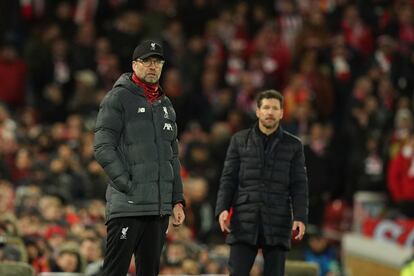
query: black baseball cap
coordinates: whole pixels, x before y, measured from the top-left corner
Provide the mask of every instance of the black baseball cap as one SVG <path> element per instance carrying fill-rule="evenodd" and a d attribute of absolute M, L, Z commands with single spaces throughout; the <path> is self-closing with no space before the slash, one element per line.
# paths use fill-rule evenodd
<path fill-rule="evenodd" d="M 132 56 L 133 60 L 139 59 L 143 59 L 147 58 L 151 56 L 156 56 L 164 60 L 163 50 L 161 45 L 157 42 L 153 40 L 145 40 L 136 47 L 134 51 Z"/>

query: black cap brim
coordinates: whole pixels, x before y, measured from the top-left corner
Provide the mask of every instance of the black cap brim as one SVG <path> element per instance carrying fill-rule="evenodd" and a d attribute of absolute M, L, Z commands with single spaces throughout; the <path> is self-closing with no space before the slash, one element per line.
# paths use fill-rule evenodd
<path fill-rule="evenodd" d="M 164 60 L 164 56 L 160 54 L 156 53 L 149 53 L 145 54 L 138 58 L 141 59 L 145 59 L 149 57 L 158 57 L 162 59 L 163 60 Z"/>

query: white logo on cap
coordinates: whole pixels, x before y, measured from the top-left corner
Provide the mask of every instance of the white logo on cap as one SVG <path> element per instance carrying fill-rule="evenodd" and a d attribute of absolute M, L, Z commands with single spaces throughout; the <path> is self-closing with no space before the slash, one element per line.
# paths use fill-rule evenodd
<path fill-rule="evenodd" d="M 151 43 L 151 50 L 155 50 L 155 46 L 156 44 L 155 43 Z"/>

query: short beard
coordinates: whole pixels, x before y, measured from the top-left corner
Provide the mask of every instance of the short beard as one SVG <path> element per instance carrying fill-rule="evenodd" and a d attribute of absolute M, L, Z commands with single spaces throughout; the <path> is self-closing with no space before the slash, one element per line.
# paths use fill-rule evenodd
<path fill-rule="evenodd" d="M 153 79 L 149 80 L 145 79 L 143 81 L 149 84 L 154 84 L 158 83 L 158 79 Z"/>
<path fill-rule="evenodd" d="M 276 127 L 277 125 L 278 124 L 268 125 L 264 125 L 266 124 L 262 125 L 267 129 L 272 129 Z"/>
<path fill-rule="evenodd" d="M 275 123 L 270 125 L 265 123 L 263 119 L 262 124 L 266 129 L 272 129 L 276 127 L 277 126 L 277 122 L 275 122 Z"/>

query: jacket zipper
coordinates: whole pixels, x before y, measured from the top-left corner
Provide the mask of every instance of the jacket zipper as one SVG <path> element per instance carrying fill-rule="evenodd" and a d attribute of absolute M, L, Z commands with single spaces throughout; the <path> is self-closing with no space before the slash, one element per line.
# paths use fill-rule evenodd
<path fill-rule="evenodd" d="M 157 147 L 158 155 L 158 167 L 159 165 L 158 174 L 158 179 L 157 183 L 158 187 L 158 197 L 159 201 L 158 202 L 159 212 L 160 216 L 164 216 L 163 215 L 161 207 L 161 193 L 160 188 L 161 190 L 160 184 L 160 180 L 161 174 L 160 176 L 161 169 L 160 156 L 159 147 Z M 158 119 L 156 109 L 154 106 L 154 104 L 150 104 L 150 107 L 152 111 L 153 117 L 153 121 L 152 119 L 154 129 L 155 131 L 155 140 L 157 145 L 158 145 L 159 137 L 158 133 L 159 133 L 158 127 L 157 129 L 158 121 Z M 157 103 L 161 102 L 159 101 L 155 102 Z M 157 119 L 157 122 L 154 121 L 156 121 Z"/>

